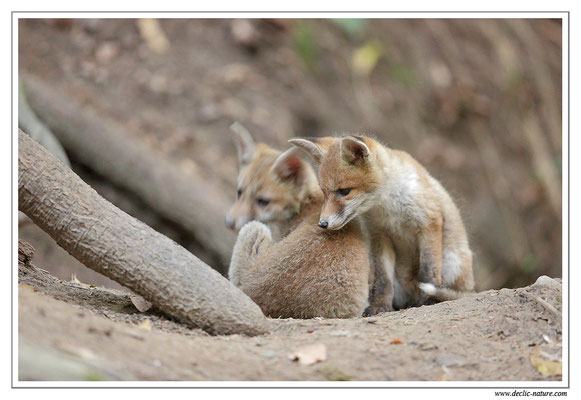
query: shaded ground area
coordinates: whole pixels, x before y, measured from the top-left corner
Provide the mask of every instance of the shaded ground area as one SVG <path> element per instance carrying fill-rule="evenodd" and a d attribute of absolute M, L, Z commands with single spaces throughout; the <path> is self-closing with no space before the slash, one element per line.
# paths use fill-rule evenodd
<path fill-rule="evenodd" d="M 515 289 L 492 290 L 451 302 L 382 314 L 371 318 L 295 320 L 291 319 L 271 319 L 272 333 L 259 337 L 231 336 L 213 336 L 170 320 L 152 310 L 141 313 L 135 307 L 126 292 L 97 288 L 76 282 L 64 282 L 31 265 L 20 265 L 19 312 L 20 380 L 27 380 L 309 380 L 337 381 L 352 380 L 510 380 L 560 380 L 561 376 L 549 376 L 561 367 L 561 284 L 551 279 L 548 284 Z M 326 349 L 324 360 L 312 365 L 301 365 L 288 357 L 296 350 L 314 344 L 322 344 Z"/>

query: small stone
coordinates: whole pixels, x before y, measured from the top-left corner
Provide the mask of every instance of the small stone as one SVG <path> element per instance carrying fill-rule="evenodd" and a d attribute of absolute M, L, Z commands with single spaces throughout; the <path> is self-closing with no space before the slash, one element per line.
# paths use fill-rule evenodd
<path fill-rule="evenodd" d="M 463 366 L 467 364 L 466 360 L 462 357 L 451 354 L 444 354 L 436 356 L 435 361 L 438 365 L 446 367 L 459 366 Z"/>
<path fill-rule="evenodd" d="M 106 64 L 111 62 L 119 53 L 119 47 L 116 43 L 112 42 L 105 42 L 97 48 L 95 56 L 97 61 L 102 64 Z"/>
<path fill-rule="evenodd" d="M 231 26 L 231 31 L 234 41 L 239 44 L 248 47 L 253 48 L 257 46 L 259 37 L 258 33 L 251 21 L 244 19 L 234 19 Z"/>
<path fill-rule="evenodd" d="M 230 86 L 236 86 L 248 81 L 250 73 L 251 73 L 249 68 L 246 64 L 235 63 L 226 66 L 223 71 L 223 78 L 226 84 Z"/>
<path fill-rule="evenodd" d="M 266 350 L 260 353 L 260 354 L 262 357 L 271 358 L 275 357 L 278 354 L 275 351 L 271 350 Z"/>
<path fill-rule="evenodd" d="M 220 118 L 222 114 L 216 103 L 206 103 L 200 107 L 199 112 L 199 116 L 202 121 L 207 123 L 209 122 L 213 122 Z"/>
<path fill-rule="evenodd" d="M 434 344 L 423 343 L 418 346 L 418 349 L 422 351 L 426 351 L 437 350 L 438 348 L 438 346 Z"/>
<path fill-rule="evenodd" d="M 533 285 L 534 286 L 542 286 L 542 285 L 554 287 L 558 289 L 559 289 L 563 288 L 561 284 L 555 280 L 545 275 L 541 275 L 536 281 Z"/>
<path fill-rule="evenodd" d="M 159 75 L 153 75 L 148 83 L 149 88 L 153 93 L 158 94 L 164 93 L 167 92 L 168 84 L 168 80 L 165 76 Z"/>

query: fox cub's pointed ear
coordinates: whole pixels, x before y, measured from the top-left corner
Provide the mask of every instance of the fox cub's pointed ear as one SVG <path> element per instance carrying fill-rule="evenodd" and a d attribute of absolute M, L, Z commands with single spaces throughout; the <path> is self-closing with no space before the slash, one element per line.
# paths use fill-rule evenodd
<path fill-rule="evenodd" d="M 361 140 L 352 136 L 349 136 L 341 138 L 340 149 L 341 158 L 346 162 L 350 164 L 362 164 L 367 162 L 369 158 L 370 152 L 369 147 Z"/>
<path fill-rule="evenodd" d="M 300 150 L 295 147 L 287 150 L 277 158 L 271 169 L 281 181 L 286 182 L 286 181 L 298 184 L 302 182 L 305 174 L 305 165 L 299 154 Z"/>
<path fill-rule="evenodd" d="M 290 143 L 300 148 L 310 154 L 316 163 L 320 164 L 325 154 L 321 148 L 316 144 L 319 139 L 315 138 L 310 138 L 304 137 L 306 138 L 294 138 L 289 140 Z"/>
<path fill-rule="evenodd" d="M 255 143 L 252 137 L 248 131 L 243 125 L 238 122 L 234 122 L 230 127 L 230 128 L 234 134 L 235 143 L 237 150 L 238 155 L 239 167 L 245 166 L 249 164 L 251 160 L 255 150 Z"/>

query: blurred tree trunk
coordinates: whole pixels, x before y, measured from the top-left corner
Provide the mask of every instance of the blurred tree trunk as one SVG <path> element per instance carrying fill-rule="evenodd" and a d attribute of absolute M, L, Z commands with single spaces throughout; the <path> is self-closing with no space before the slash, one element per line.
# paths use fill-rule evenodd
<path fill-rule="evenodd" d="M 193 255 L 166 237 L 118 209 L 100 196 L 67 167 L 26 134 L 19 131 L 19 208 L 68 252 L 87 266 L 122 284 L 150 301 L 161 311 L 183 322 L 215 334 L 228 334 L 241 333 L 251 335 L 261 334 L 268 331 L 267 321 L 257 305 L 220 275 Z"/>
<path fill-rule="evenodd" d="M 151 207 L 167 218 L 177 223 L 193 234 L 198 242 L 220 261 L 222 264 L 213 267 L 223 273 L 226 273 L 235 239 L 234 233 L 226 228 L 224 219 L 228 206 L 225 194 L 215 188 L 212 182 L 202 175 L 186 175 L 179 171 L 179 167 L 146 147 L 123 132 L 123 128 L 112 121 L 97 115 L 89 106 L 82 104 L 74 98 L 63 96 L 60 91 L 49 83 L 32 76 L 27 76 L 24 81 L 29 103 L 34 110 L 51 129 L 65 148 L 81 162 L 113 182 L 134 192 Z"/>
<path fill-rule="evenodd" d="M 26 132 L 36 141 L 48 150 L 52 154 L 68 166 L 70 166 L 70 163 L 65 151 L 59 141 L 45 124 L 41 121 L 30 107 L 27 98 L 24 88 L 21 81 L 19 81 L 18 106 L 18 118 L 19 128 Z"/>

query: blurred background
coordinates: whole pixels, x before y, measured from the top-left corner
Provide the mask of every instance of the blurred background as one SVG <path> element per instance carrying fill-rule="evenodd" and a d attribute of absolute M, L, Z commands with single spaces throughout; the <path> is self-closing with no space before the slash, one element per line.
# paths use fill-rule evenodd
<path fill-rule="evenodd" d="M 228 126 L 238 120 L 251 131 L 256 140 L 284 149 L 292 136 L 325 136 L 344 133 L 371 134 L 391 147 L 407 151 L 447 187 L 461 210 L 474 252 L 476 282 L 479 290 L 530 284 L 541 274 L 561 278 L 561 237 L 562 140 L 561 109 L 562 70 L 561 21 L 542 19 L 359 19 L 171 20 L 19 19 L 19 79 L 32 109 L 59 139 L 70 120 L 81 144 L 72 145 L 70 139 L 61 141 L 74 170 L 99 193 L 125 211 L 178 242 L 222 273 L 227 271 L 229 252 L 236 237 L 223 227 L 225 213 L 235 198 L 237 167 L 235 147 Z M 68 281 L 74 275 L 87 284 L 114 286 L 118 285 L 79 264 L 31 222 L 20 225 L 19 236 L 37 248 L 33 263 Z M 174 175 L 187 179 L 189 196 L 212 197 L 207 209 L 192 211 L 219 231 L 209 238 L 157 204 L 156 196 L 168 189 L 150 176 L 170 165 Z M 139 148 L 143 156 L 120 168 L 106 153 Z M 151 174 L 123 180 L 116 172 L 142 162 Z M 101 146 L 99 138 L 82 136 L 88 130 L 114 132 L 119 144 Z M 102 162 L 78 149 L 85 147 L 104 154 Z M 187 197 L 165 193 L 170 197 L 187 202 Z"/>

